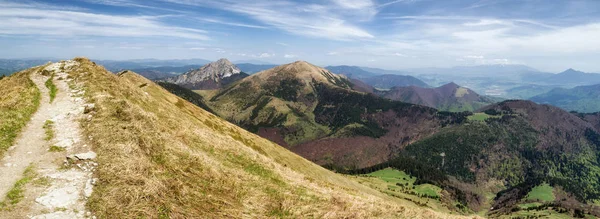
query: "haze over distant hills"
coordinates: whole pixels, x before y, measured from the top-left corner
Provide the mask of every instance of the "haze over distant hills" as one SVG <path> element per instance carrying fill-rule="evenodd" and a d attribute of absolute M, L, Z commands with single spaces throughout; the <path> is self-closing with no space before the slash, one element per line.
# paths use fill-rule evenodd
<path fill-rule="evenodd" d="M 389 99 L 416 104 L 432 107 L 440 110 L 456 112 L 469 111 L 474 111 L 484 106 L 497 102 L 490 98 L 481 96 L 472 90 L 460 86 L 454 83 L 450 83 L 436 88 L 426 88 L 414 86 L 402 87 L 394 87 L 387 91 L 382 92 L 382 96 Z"/>
<path fill-rule="evenodd" d="M 357 79 L 373 87 L 380 89 L 388 89 L 394 87 L 413 86 L 426 87 L 430 86 L 413 76 L 392 74 L 387 73 L 385 74 L 375 73 L 367 71 L 360 67 L 354 66 L 329 66 L 325 68 L 334 73 L 344 75 L 350 78 Z"/>
<path fill-rule="evenodd" d="M 596 112 L 600 112 L 600 84 L 595 85 L 585 86 L 580 86 L 570 89 L 556 88 L 546 93 L 535 96 L 530 98 L 530 100 L 543 104 L 550 104 L 561 108 L 570 111 L 576 111 L 586 113 Z"/>

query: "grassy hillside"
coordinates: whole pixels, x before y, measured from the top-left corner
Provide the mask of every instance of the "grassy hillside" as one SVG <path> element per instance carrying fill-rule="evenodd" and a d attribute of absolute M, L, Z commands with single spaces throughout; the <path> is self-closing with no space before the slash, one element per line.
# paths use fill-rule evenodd
<path fill-rule="evenodd" d="M 14 143 L 15 139 L 37 109 L 40 101 L 40 92 L 34 83 L 29 78 L 29 74 L 38 70 L 38 68 L 31 69 L 16 73 L 11 76 L 1 79 L 0 80 L 0 90 L 3 94 L 0 98 L 0 157 L 3 157 L 4 152 Z"/>
<path fill-rule="evenodd" d="M 444 111 L 458 112 L 469 111 L 474 111 L 480 108 L 493 103 L 496 102 L 494 99 L 480 95 L 469 89 L 453 83 L 451 83 L 435 88 L 426 88 L 413 86 L 407 87 L 395 87 L 387 91 L 381 91 L 380 95 L 386 98 L 399 101 L 416 104 L 432 107 Z"/>
<path fill-rule="evenodd" d="M 592 125 L 569 113 L 554 107 L 540 105 L 527 101 L 507 101 L 484 108 L 484 111 L 469 117 L 470 121 L 461 125 L 445 128 L 431 136 L 409 145 L 399 154 L 403 155 L 389 162 L 352 172 L 357 173 L 365 173 L 389 167 L 397 168 L 417 177 L 421 183 L 430 183 L 440 187 L 451 194 L 460 204 L 477 211 L 491 207 L 495 210 L 489 214 L 496 216 L 522 210 L 537 208 L 545 204 L 556 209 L 569 209 L 600 216 L 600 208 L 593 204 L 600 199 L 600 181 L 597 176 L 600 172 L 600 135 L 594 130 Z M 553 200 L 552 187 L 564 192 L 564 198 Z M 543 201 L 538 205 L 528 205 L 538 200 Z"/>
<path fill-rule="evenodd" d="M 287 218 L 305 217 L 326 218 L 370 218 L 374 217 L 393 218 L 414 218 L 453 217 L 426 210 L 388 197 L 318 166 L 265 139 L 259 137 L 225 121 L 174 95 L 148 80 L 134 73 L 129 72 L 116 76 L 86 59 L 79 58 L 80 67 L 69 70 L 69 75 L 86 89 L 86 99 L 96 105 L 93 117 L 82 125 L 94 149 L 98 154 L 97 184 L 87 206 L 100 218 L 247 218 L 266 217 Z"/>
<path fill-rule="evenodd" d="M 467 120 L 465 115 L 450 113 L 439 114 L 435 109 L 386 99 L 352 90 L 353 84 L 346 78 L 305 62 L 295 62 L 258 73 L 242 80 L 207 97 L 207 105 L 224 118 L 266 138 L 280 144 L 320 165 L 343 169 L 370 166 L 387 160 L 395 156 L 397 151 L 410 142 L 433 133 L 443 126 Z"/>

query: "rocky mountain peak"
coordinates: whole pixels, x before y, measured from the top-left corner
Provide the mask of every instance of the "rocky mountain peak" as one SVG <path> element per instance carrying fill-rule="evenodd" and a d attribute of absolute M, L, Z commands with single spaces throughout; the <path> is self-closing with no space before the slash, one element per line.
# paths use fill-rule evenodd
<path fill-rule="evenodd" d="M 165 79 L 166 82 L 168 82 L 185 86 L 189 88 L 202 89 L 206 88 L 209 89 L 213 89 L 218 88 L 223 80 L 228 80 L 232 77 L 241 77 L 242 71 L 235 65 L 228 60 L 223 58 L 213 62 L 209 63 L 205 65 L 198 69 L 194 69 L 187 72 L 181 75 Z"/>

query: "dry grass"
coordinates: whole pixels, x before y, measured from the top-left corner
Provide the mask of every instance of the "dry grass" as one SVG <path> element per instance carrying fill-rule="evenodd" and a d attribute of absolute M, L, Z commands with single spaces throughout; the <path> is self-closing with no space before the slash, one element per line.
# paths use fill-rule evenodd
<path fill-rule="evenodd" d="M 12 145 L 24 126 L 25 126 L 37 109 L 40 103 L 40 92 L 35 84 L 29 78 L 30 74 L 39 70 L 39 68 L 33 68 L 12 75 L 1 80 L 0 81 L 0 89 L 3 93 L 0 97 L 0 157 L 2 157 L 7 149 Z"/>
<path fill-rule="evenodd" d="M 454 217 L 409 205 L 403 206 L 400 201 L 391 199 L 382 194 L 320 167 L 290 152 L 282 147 L 233 125 L 169 93 L 160 87 L 138 75 L 131 73 L 116 76 L 86 59 L 75 59 L 82 64 L 75 69 L 68 71 L 77 83 L 82 83 L 86 91 L 86 99 L 96 104 L 97 110 L 91 120 L 83 123 L 84 131 L 98 155 L 99 166 L 96 173 L 99 180 L 87 206 L 100 218 L 250 218 L 263 217 L 356 218 L 419 218 Z M 138 84 L 149 84 L 140 88 Z"/>

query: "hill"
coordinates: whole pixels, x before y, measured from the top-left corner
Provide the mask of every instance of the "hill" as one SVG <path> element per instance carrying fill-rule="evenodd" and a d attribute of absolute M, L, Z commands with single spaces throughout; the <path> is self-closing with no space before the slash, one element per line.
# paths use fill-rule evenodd
<path fill-rule="evenodd" d="M 481 96 L 470 89 L 462 87 L 454 83 L 451 83 L 435 88 L 425 88 L 413 86 L 407 87 L 395 87 L 387 91 L 382 92 L 382 96 L 389 99 L 427 106 L 439 109 L 440 110 L 457 112 L 466 111 L 473 111 L 490 104 L 494 103 L 495 101 L 489 98 Z"/>
<path fill-rule="evenodd" d="M 361 79 L 371 77 L 378 75 L 378 74 L 363 70 L 362 68 L 356 66 L 351 66 L 343 65 L 339 66 L 328 66 L 324 68 L 334 73 L 344 75 L 350 78 Z"/>
<path fill-rule="evenodd" d="M 194 69 L 197 69 L 201 67 L 200 65 L 188 65 L 184 66 L 175 67 L 171 66 L 167 66 L 153 67 L 134 69 L 131 69 L 131 71 L 135 72 L 149 79 L 153 80 L 166 78 L 171 77 L 185 73 Z"/>
<path fill-rule="evenodd" d="M 12 74 L 13 72 L 9 70 L 5 69 L 0 69 L 0 75 L 4 75 L 4 76 Z"/>
<path fill-rule="evenodd" d="M 529 85 L 524 85 L 512 88 L 506 90 L 506 95 L 508 98 L 519 99 L 528 99 L 535 96 L 551 91 L 553 89 L 558 88 L 558 86 L 554 85 L 543 85 L 527 84 Z"/>
<path fill-rule="evenodd" d="M 594 176 L 600 172 L 598 158 L 600 154 L 600 136 L 592 124 L 559 108 L 547 105 L 538 105 L 530 101 L 506 101 L 485 107 L 478 113 L 470 117 L 469 121 L 457 126 L 447 127 L 429 137 L 424 138 L 409 145 L 400 152 L 401 156 L 386 163 L 355 171 L 354 173 L 368 172 L 389 167 L 398 168 L 418 177 L 419 180 L 439 186 L 449 193 L 458 194 L 458 201 L 470 209 L 493 208 L 487 215 L 493 217 L 521 212 L 534 211 L 551 207 L 596 215 L 600 215 L 600 207 L 593 204 L 600 196 L 600 180 Z M 527 196 L 536 188 L 549 183 L 550 193 L 560 194 L 547 200 L 528 200 Z"/>
<path fill-rule="evenodd" d="M 398 75 L 386 74 L 384 75 L 379 75 L 366 78 L 362 79 L 361 80 L 370 85 L 376 88 L 383 89 L 389 89 L 395 87 L 404 87 L 411 86 L 422 87 L 426 88 L 430 86 L 424 82 L 412 76 L 402 75 Z"/>
<path fill-rule="evenodd" d="M 404 201 L 391 198 L 314 164 L 265 139 L 261 138 L 223 120 L 172 94 L 145 78 L 129 71 L 116 75 L 82 57 L 71 61 L 62 62 L 25 71 L 0 81 L 0 88 L 12 84 L 17 88 L 42 93 L 44 101 L 37 110 L 60 109 L 47 102 L 49 92 L 43 85 L 46 78 L 58 87 L 57 104 L 89 103 L 86 108 L 73 115 L 82 115 L 85 119 L 65 117 L 57 118 L 56 134 L 71 134 L 80 141 L 76 145 L 92 148 L 98 155 L 68 166 L 54 165 L 42 166 L 43 170 L 16 184 L 28 197 L 10 204 L 12 208 L 4 208 L 6 203 L 2 202 L 0 215 L 10 218 L 23 216 L 41 212 L 43 217 L 84 217 L 85 211 L 90 211 L 89 215 L 101 218 L 133 218 L 137 217 L 160 218 L 202 218 L 289 217 L 312 217 L 346 218 L 350 217 L 371 218 L 456 217 L 423 209 Z M 86 178 L 90 176 L 93 192 L 89 193 L 89 198 L 75 197 L 77 203 L 83 202 L 83 209 L 57 208 L 46 210 L 34 206 L 36 202 L 47 203 L 35 198 L 39 195 L 44 196 L 46 188 L 54 192 L 59 182 L 69 194 L 81 195 L 79 191 L 73 192 L 70 186 L 85 186 L 87 192 Z M 74 149 L 68 148 L 64 151 L 54 152 L 46 151 L 42 145 L 34 145 L 43 149 L 42 157 L 49 157 L 50 162 L 62 163 L 63 158 Z M 75 122 L 72 128 L 81 127 L 81 136 L 69 128 L 65 129 L 63 120 Z M 1 95 L 1 107 L 13 100 L 14 96 Z M 86 170 L 85 175 L 68 175 L 73 178 L 62 179 L 62 173 L 79 174 L 79 168 Z M 60 206 L 71 200 L 57 199 L 53 204 Z M 35 95 L 24 94 L 23 98 L 28 98 L 35 102 Z M 51 116 L 46 114 L 36 114 L 32 117 Z M 60 197 L 72 197 L 66 193 Z M 49 171 L 55 175 L 45 176 Z M 95 166 L 89 170 L 87 165 Z M 83 96 L 71 96 L 78 93 Z M 45 141 L 38 142 L 45 145 Z"/>
<path fill-rule="evenodd" d="M 174 59 L 170 60 L 148 59 L 134 59 L 132 60 L 93 60 L 97 63 L 102 65 L 110 71 L 115 72 L 119 72 L 125 70 L 152 68 L 167 66 L 173 67 L 195 65 L 203 65 L 211 62 L 203 59 Z"/>
<path fill-rule="evenodd" d="M 348 78 L 357 79 L 373 87 L 380 89 L 388 89 L 396 86 L 400 87 L 404 86 L 408 86 L 429 87 L 426 83 L 414 77 L 406 75 L 392 74 L 385 74 L 375 73 L 365 70 L 365 68 L 354 66 L 347 66 L 343 65 L 341 66 L 328 66 L 325 68 L 333 73 L 347 76 Z M 378 69 L 378 70 L 385 71 L 385 70 Z"/>
<path fill-rule="evenodd" d="M 559 85 L 564 86 L 568 85 L 570 86 L 600 84 L 600 74 L 596 73 L 588 73 L 572 69 L 568 69 L 560 73 L 556 74 L 549 73 L 527 74 L 523 75 L 523 80 L 531 82 L 538 83 L 553 85 Z"/>
<path fill-rule="evenodd" d="M 395 152 L 409 143 L 434 132 L 444 124 L 449 124 L 465 118 L 455 114 L 439 115 L 435 109 L 389 100 L 351 89 L 358 87 L 344 76 L 333 74 L 327 70 L 302 61 L 298 61 L 258 73 L 237 82 L 213 95 L 207 97 L 207 105 L 224 118 L 264 137 L 289 148 L 293 151 L 321 165 L 332 165 L 338 168 L 346 168 L 363 167 L 385 161 L 395 156 Z"/>
<path fill-rule="evenodd" d="M 249 75 L 245 73 L 227 59 L 221 59 L 219 60 L 208 64 L 198 69 L 188 71 L 186 73 L 168 78 L 162 79 L 163 81 L 179 85 L 189 89 L 200 90 L 204 90 L 217 89 L 248 76 Z"/>
<path fill-rule="evenodd" d="M 586 86 L 579 86 L 571 89 L 557 88 L 550 91 L 546 93 L 535 96 L 530 98 L 534 102 L 553 105 L 569 111 L 575 111 L 587 113 L 592 112 L 596 112 L 600 111 L 600 84 L 596 85 Z"/>
<path fill-rule="evenodd" d="M 403 171 L 417 181 L 406 181 L 406 177 L 391 181 L 413 184 L 412 190 L 398 185 L 383 185 L 395 195 L 418 194 L 420 186 L 430 188 L 425 194 L 453 211 L 468 212 L 481 212 L 493 217 L 510 214 L 514 211 L 519 215 L 531 211 L 539 211 L 538 206 L 553 206 L 552 214 L 571 211 L 600 215 L 600 210 L 592 204 L 597 198 L 598 181 L 591 178 L 599 169 L 596 159 L 599 152 L 600 136 L 591 123 L 560 109 L 527 101 L 508 101 L 490 105 L 474 113 L 460 113 L 440 112 L 431 108 L 386 99 L 351 89 L 357 87 L 343 77 L 308 63 L 299 61 L 255 74 L 208 96 L 207 105 L 221 116 L 247 129 L 284 146 L 316 163 L 337 171 L 353 174 L 369 174 L 390 167 Z M 548 183 L 552 191 L 557 191 L 556 199 L 548 201 L 528 201 L 528 192 L 538 193 L 539 188 L 549 188 L 543 183 Z M 451 84 L 444 87 L 446 93 L 456 94 L 457 85 Z M 365 179 L 365 184 L 374 183 L 369 179 Z"/>

